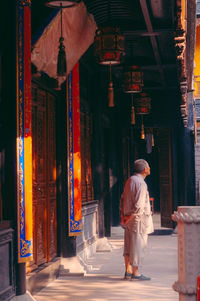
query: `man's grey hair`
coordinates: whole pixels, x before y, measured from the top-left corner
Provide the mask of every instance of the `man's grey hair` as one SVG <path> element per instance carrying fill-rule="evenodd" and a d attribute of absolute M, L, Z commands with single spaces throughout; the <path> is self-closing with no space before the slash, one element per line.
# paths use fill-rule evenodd
<path fill-rule="evenodd" d="M 148 162 L 143 159 L 139 159 L 135 161 L 134 162 L 134 167 L 133 165 L 134 172 L 138 173 L 142 173 L 147 166 L 148 168 Z"/>

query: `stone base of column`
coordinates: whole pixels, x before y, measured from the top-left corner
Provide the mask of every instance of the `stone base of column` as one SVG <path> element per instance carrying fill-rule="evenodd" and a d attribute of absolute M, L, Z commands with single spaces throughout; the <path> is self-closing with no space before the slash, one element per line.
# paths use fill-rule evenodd
<path fill-rule="evenodd" d="M 177 229 L 178 235 L 178 281 L 173 284 L 173 289 L 179 293 L 179 301 L 196 301 L 197 282 L 197 278 L 200 274 L 200 254 L 199 250 L 200 242 L 200 206 L 180 206 L 177 211 L 172 216 L 172 220 L 178 223 Z"/>

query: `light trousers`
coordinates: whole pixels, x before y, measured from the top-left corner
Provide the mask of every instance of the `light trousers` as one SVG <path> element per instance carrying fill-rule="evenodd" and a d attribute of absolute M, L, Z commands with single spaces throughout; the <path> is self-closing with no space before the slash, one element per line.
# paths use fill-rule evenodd
<path fill-rule="evenodd" d="M 135 232 L 130 228 L 132 227 L 126 227 L 124 233 L 124 253 L 123 255 L 128 257 L 131 264 L 132 265 L 137 267 L 141 264 L 144 257 L 147 245 L 148 235 L 149 234 L 144 234 Z"/>

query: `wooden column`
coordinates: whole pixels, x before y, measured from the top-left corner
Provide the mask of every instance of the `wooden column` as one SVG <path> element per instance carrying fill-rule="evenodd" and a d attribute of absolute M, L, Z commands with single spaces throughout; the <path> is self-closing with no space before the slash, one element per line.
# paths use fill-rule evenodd
<path fill-rule="evenodd" d="M 32 240 L 32 144 L 31 121 L 31 8 L 30 10 L 31 0 L 19 0 L 17 3 L 17 30 L 16 34 L 17 38 L 16 65 L 16 79 L 17 119 L 16 147 L 17 173 L 16 175 L 17 179 L 17 240 L 18 264 L 16 269 L 17 273 L 17 295 L 23 295 L 26 291 L 25 262 L 32 260 L 33 251 Z"/>

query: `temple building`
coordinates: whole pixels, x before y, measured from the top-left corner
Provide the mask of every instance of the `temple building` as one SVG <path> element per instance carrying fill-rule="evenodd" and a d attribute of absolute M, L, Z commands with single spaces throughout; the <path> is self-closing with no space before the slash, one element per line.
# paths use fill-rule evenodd
<path fill-rule="evenodd" d="M 198 60 L 199 40 L 198 5 L 195 0 L 70 0 L 55 1 L 35 0 L 12 0 L 2 2 L 0 22 L 1 41 L 0 46 L 0 229 L 0 300 L 10 300 L 25 293 L 27 288 L 33 295 L 52 278 L 58 277 L 61 268 L 68 269 L 68 258 L 84 258 L 96 251 L 98 240 L 111 236 L 111 227 L 120 225 L 119 201 L 125 181 L 133 172 L 133 161 L 139 158 L 147 160 L 151 168 L 151 175 L 147 180 L 153 210 L 161 213 L 161 226 L 171 228 L 175 227 L 170 215 L 180 205 L 199 205 L 199 172 L 197 167 L 199 138 L 198 131 L 200 116 L 197 111 L 200 96 L 198 85 L 200 73 Z"/>

